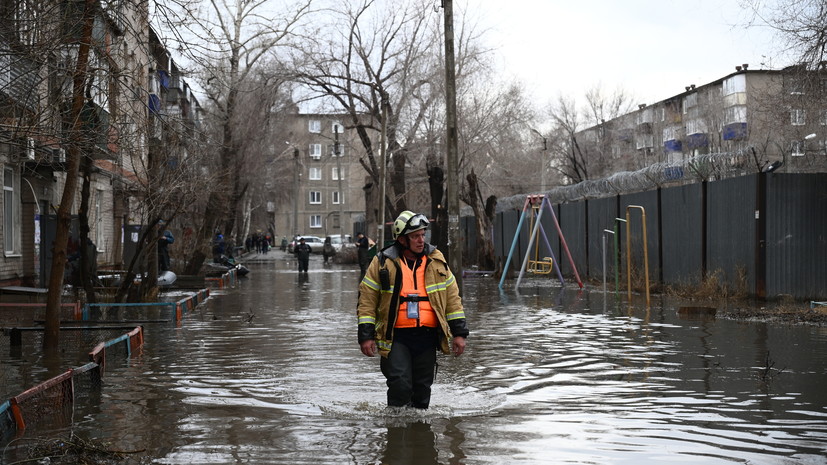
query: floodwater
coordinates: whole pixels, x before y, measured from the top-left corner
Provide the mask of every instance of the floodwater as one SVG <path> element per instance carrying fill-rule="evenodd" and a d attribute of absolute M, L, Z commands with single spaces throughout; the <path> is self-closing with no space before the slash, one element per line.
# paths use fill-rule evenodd
<path fill-rule="evenodd" d="M 247 264 L 252 271 L 236 288 L 217 291 L 181 323 L 146 323 L 145 348 L 129 362 L 109 364 L 96 402 L 80 401 L 75 406 L 73 426 L 56 430 L 106 442 L 112 449 L 144 452 L 131 455 L 126 463 L 193 464 L 606 464 L 676 463 L 827 464 L 827 328 L 709 319 L 680 319 L 675 309 L 681 304 L 655 299 L 648 312 L 638 296 L 633 308 L 597 290 L 580 292 L 574 284 L 562 289 L 550 280 L 525 279 L 519 291 L 500 292 L 493 278 L 467 277 L 464 282 L 464 302 L 471 332 L 466 353 L 460 357 L 441 357 L 430 409 L 425 412 L 386 410 L 384 381 L 376 358 L 365 358 L 357 348 L 355 311 L 358 270 L 348 265 L 324 265 L 314 256 L 307 277 L 297 275 L 286 255 L 277 251 L 274 261 Z M 45 432 L 30 429 L 14 446 Z M 7 460 L 20 451 L 13 447 L 3 451 Z"/>

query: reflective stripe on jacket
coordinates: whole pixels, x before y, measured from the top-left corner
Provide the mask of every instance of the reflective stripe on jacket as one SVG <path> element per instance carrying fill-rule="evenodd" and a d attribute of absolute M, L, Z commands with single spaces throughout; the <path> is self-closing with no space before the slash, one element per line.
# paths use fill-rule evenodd
<path fill-rule="evenodd" d="M 381 355 L 387 356 L 392 346 L 394 324 L 398 316 L 402 286 L 402 276 L 400 271 L 405 265 L 401 263 L 400 250 L 395 243 L 373 258 L 359 287 L 359 300 L 357 311 L 359 330 L 359 342 L 375 338 Z M 443 353 L 450 354 L 450 342 L 453 337 L 460 336 L 466 337 L 469 333 L 457 284 L 442 253 L 431 245 L 426 245 L 427 259 L 424 266 L 424 288 L 441 330 L 440 347 Z M 382 287 L 381 270 L 387 273 L 386 286 Z"/>

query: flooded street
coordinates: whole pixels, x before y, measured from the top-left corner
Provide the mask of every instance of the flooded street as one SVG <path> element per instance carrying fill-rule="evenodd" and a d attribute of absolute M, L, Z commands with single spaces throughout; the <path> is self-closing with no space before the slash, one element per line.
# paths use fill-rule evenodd
<path fill-rule="evenodd" d="M 320 257 L 312 257 L 308 276 L 298 276 L 287 254 L 275 250 L 273 261 L 245 262 L 252 272 L 235 288 L 216 291 L 178 326 L 173 323 L 146 323 L 144 351 L 128 362 L 107 365 L 98 403 L 81 400 L 75 406 L 73 433 L 106 441 L 117 450 L 146 450 L 127 459 L 129 463 L 197 464 L 505 464 L 593 463 L 608 464 L 674 463 L 826 464 L 827 457 L 827 328 L 677 317 L 677 304 L 654 297 L 652 310 L 604 301 L 602 292 L 579 292 L 574 284 L 565 289 L 529 280 L 519 290 L 500 293 L 493 278 L 465 278 L 463 294 L 471 334 L 463 357 L 441 357 L 430 410 L 423 412 L 385 410 L 385 384 L 376 358 L 363 357 L 356 341 L 357 268 L 352 265 L 323 265 Z M 45 435 L 44 431 L 28 430 L 25 437 Z"/>

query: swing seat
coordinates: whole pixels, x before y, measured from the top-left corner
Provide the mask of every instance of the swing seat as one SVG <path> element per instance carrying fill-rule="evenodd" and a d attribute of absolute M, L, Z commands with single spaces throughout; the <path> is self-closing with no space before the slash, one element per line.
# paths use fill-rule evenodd
<path fill-rule="evenodd" d="M 553 259 L 550 257 L 545 257 L 541 260 L 529 260 L 526 266 L 526 271 L 530 273 L 537 274 L 548 274 L 552 272 L 553 266 Z"/>

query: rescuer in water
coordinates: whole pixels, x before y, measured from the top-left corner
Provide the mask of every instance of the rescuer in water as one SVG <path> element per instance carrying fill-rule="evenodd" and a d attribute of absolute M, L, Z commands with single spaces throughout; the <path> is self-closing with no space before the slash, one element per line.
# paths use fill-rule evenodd
<path fill-rule="evenodd" d="M 380 366 L 388 385 L 387 398 L 388 406 L 427 409 L 430 403 L 431 387 L 435 376 L 437 347 L 447 354 L 460 355 L 464 352 L 469 331 L 466 321 L 457 283 L 442 253 L 424 241 L 429 222 L 424 215 L 403 211 L 393 223 L 392 231 L 395 242 L 380 252 L 373 258 L 359 287 L 358 315 L 358 340 L 363 354 L 370 357 L 381 354 Z"/>

